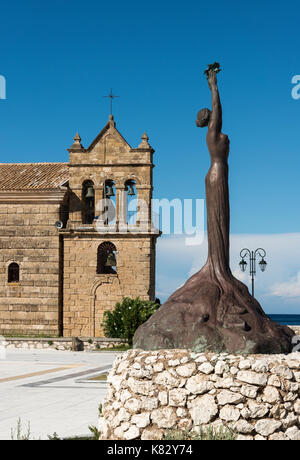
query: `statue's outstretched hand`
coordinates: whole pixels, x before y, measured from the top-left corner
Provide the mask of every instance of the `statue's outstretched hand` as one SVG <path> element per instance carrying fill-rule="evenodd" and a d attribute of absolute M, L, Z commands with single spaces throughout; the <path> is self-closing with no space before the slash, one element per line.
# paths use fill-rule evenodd
<path fill-rule="evenodd" d="M 207 74 L 207 77 L 209 88 L 212 89 L 212 85 L 213 86 L 217 85 L 217 79 L 216 72 L 212 70 L 209 70 Z"/>

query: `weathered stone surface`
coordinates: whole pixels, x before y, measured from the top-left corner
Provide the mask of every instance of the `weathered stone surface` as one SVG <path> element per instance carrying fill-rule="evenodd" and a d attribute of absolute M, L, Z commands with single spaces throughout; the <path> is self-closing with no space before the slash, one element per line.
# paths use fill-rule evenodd
<path fill-rule="evenodd" d="M 178 429 L 183 431 L 190 430 L 193 424 L 191 419 L 189 418 L 181 418 L 178 423 Z"/>
<path fill-rule="evenodd" d="M 268 385 L 273 386 L 280 388 L 281 386 L 281 382 L 280 378 L 276 375 L 271 375 L 268 380 Z"/>
<path fill-rule="evenodd" d="M 158 406 L 158 401 L 156 397 L 145 397 L 145 396 L 139 398 L 141 403 L 141 409 L 145 410 L 146 411 L 151 411 L 157 408 Z"/>
<path fill-rule="evenodd" d="M 252 370 L 256 371 L 254 372 L 259 372 L 263 373 L 268 372 L 269 368 L 269 365 L 267 361 L 263 360 L 256 360 L 252 365 Z"/>
<path fill-rule="evenodd" d="M 168 392 L 166 391 L 162 391 L 158 393 L 158 399 L 161 405 L 163 406 L 168 404 Z"/>
<path fill-rule="evenodd" d="M 140 435 L 140 431 L 138 427 L 136 426 L 131 426 L 128 430 L 124 432 L 123 436 L 125 440 L 130 440 L 137 439 Z"/>
<path fill-rule="evenodd" d="M 123 439 L 124 437 L 124 432 L 128 430 L 130 428 L 130 424 L 129 422 L 125 422 L 120 426 L 116 428 L 115 427 L 114 433 L 116 438 L 119 439 Z"/>
<path fill-rule="evenodd" d="M 227 390 L 222 390 L 217 396 L 217 400 L 219 405 L 236 404 L 238 404 L 244 401 L 245 398 L 241 395 Z"/>
<path fill-rule="evenodd" d="M 218 413 L 218 407 L 215 402 L 215 398 L 210 395 L 205 395 L 196 398 L 193 402 L 193 404 L 190 410 L 191 417 L 195 425 L 206 424 L 210 423 Z"/>
<path fill-rule="evenodd" d="M 131 393 L 126 389 L 125 389 L 118 392 L 119 400 L 124 404 L 127 400 L 131 398 Z M 108 390 L 107 395 L 109 394 L 108 402 L 109 401 L 113 400 L 114 394 L 109 393 L 109 391 Z"/>
<path fill-rule="evenodd" d="M 296 373 L 294 370 L 293 374 L 294 372 L 294 375 L 296 382 L 300 383 L 300 372 L 297 371 Z"/>
<path fill-rule="evenodd" d="M 220 410 L 219 417 L 223 420 L 227 422 L 234 421 L 238 421 L 238 420 L 240 417 L 240 410 L 233 406 L 227 405 Z"/>
<path fill-rule="evenodd" d="M 260 404 L 254 401 L 250 400 L 249 399 L 248 405 L 248 409 L 250 413 L 250 418 L 256 419 L 257 418 L 261 418 L 267 415 L 269 411 L 265 404 Z"/>
<path fill-rule="evenodd" d="M 121 388 L 122 384 L 124 380 L 124 379 L 122 375 L 114 375 L 108 374 L 107 379 L 108 382 L 113 386 L 115 390 L 119 391 Z"/>
<path fill-rule="evenodd" d="M 162 408 L 156 409 L 152 412 L 151 417 L 152 422 L 158 426 L 158 428 L 171 428 L 175 425 L 177 420 L 176 413 L 174 409 L 170 407 Z"/>
<path fill-rule="evenodd" d="M 248 398 L 253 398 L 254 400 L 257 396 L 257 393 L 259 388 L 255 386 L 251 385 L 246 385 L 242 386 L 240 391 L 242 395 Z"/>
<path fill-rule="evenodd" d="M 184 407 L 186 403 L 188 391 L 187 390 L 182 388 L 177 388 L 179 389 L 173 389 L 169 391 L 169 405 L 172 406 L 178 407 L 182 406 Z"/>
<path fill-rule="evenodd" d="M 164 431 L 154 426 L 152 426 L 145 429 L 144 429 L 141 436 L 141 440 L 159 440 L 163 439 Z"/>
<path fill-rule="evenodd" d="M 278 419 L 283 419 L 286 415 L 286 410 L 283 405 L 280 404 L 276 404 L 271 408 L 270 413 L 273 417 L 273 418 Z"/>
<path fill-rule="evenodd" d="M 206 393 L 214 388 L 214 387 L 213 383 L 205 379 L 201 374 L 197 374 L 197 375 L 192 377 L 187 380 L 186 384 L 186 388 L 190 393 L 195 394 L 202 394 Z"/>
<path fill-rule="evenodd" d="M 165 387 L 170 388 L 180 387 L 181 380 L 178 378 L 173 377 L 169 371 L 164 371 L 161 373 L 156 375 L 153 380 L 155 384 L 162 385 Z"/>
<path fill-rule="evenodd" d="M 285 433 L 289 440 L 300 440 L 300 430 L 295 426 L 292 427 L 287 429 Z"/>
<path fill-rule="evenodd" d="M 236 375 L 238 372 L 238 368 L 237 368 L 234 366 L 233 365 L 230 369 L 230 372 L 232 375 Z"/>
<path fill-rule="evenodd" d="M 150 423 L 150 413 L 148 412 L 144 412 L 144 413 L 133 415 L 132 419 L 131 417 L 131 422 L 140 428 L 144 428 L 148 426 Z"/>
<path fill-rule="evenodd" d="M 154 364 L 153 365 L 153 371 L 156 373 L 162 372 L 164 369 L 164 365 L 162 361 L 159 362 Z"/>
<path fill-rule="evenodd" d="M 271 370 L 272 373 L 278 376 L 280 376 L 288 380 L 291 380 L 293 377 L 293 373 L 287 366 L 283 365 L 280 365 L 273 367 Z"/>
<path fill-rule="evenodd" d="M 275 433 L 269 436 L 268 440 L 277 441 L 281 441 L 290 439 L 282 432 L 278 432 L 276 433 Z"/>
<path fill-rule="evenodd" d="M 271 404 L 275 403 L 279 403 L 281 401 L 281 397 L 278 390 L 274 387 L 270 386 L 267 386 L 264 390 L 262 399 L 263 401 Z"/>
<path fill-rule="evenodd" d="M 182 377 L 191 377 L 195 371 L 196 369 L 196 364 L 192 362 L 177 367 L 176 370 L 177 374 Z"/>
<path fill-rule="evenodd" d="M 151 379 L 153 374 L 153 370 L 144 368 L 142 369 L 133 369 L 133 368 L 128 370 L 128 375 L 139 379 Z"/>
<path fill-rule="evenodd" d="M 188 412 L 187 410 L 181 407 L 179 407 L 176 412 L 176 414 L 179 418 L 183 418 L 187 416 Z"/>
<path fill-rule="evenodd" d="M 216 363 L 215 370 L 215 374 L 220 375 L 221 375 L 225 372 L 226 368 L 226 363 L 223 361 L 219 361 Z"/>
<path fill-rule="evenodd" d="M 252 372 L 254 371 L 239 371 L 237 375 L 237 379 L 243 382 L 255 385 L 263 386 L 266 385 L 268 378 L 267 374 Z"/>
<path fill-rule="evenodd" d="M 273 434 L 273 433 L 281 428 L 282 424 L 280 421 L 278 421 L 270 419 L 263 419 L 258 421 L 255 425 L 255 429 L 257 433 L 263 436 L 269 436 Z"/>
<path fill-rule="evenodd" d="M 251 361 L 249 360 L 242 360 L 239 362 L 239 366 L 238 366 L 240 370 L 247 370 L 251 368 Z"/>
<path fill-rule="evenodd" d="M 100 417 L 99 420 L 99 425 L 98 427 L 102 437 L 102 439 L 109 439 L 111 434 L 112 428 L 110 423 L 104 417 Z"/>
<path fill-rule="evenodd" d="M 239 420 L 233 424 L 233 429 L 237 432 L 243 434 L 249 434 L 253 432 L 254 431 L 254 427 L 251 424 L 244 420 Z"/>
<path fill-rule="evenodd" d="M 292 413 L 289 413 L 286 418 L 284 418 L 281 420 L 283 428 L 286 429 L 292 426 L 297 424 L 298 422 L 298 417 Z"/>
<path fill-rule="evenodd" d="M 224 377 L 222 378 L 217 378 L 216 380 L 215 387 L 218 388 L 225 389 L 229 389 L 234 386 L 240 385 L 241 387 L 241 384 L 239 384 L 231 377 Z M 212 375 L 211 377 L 213 377 Z"/>
<path fill-rule="evenodd" d="M 199 371 L 207 375 L 211 374 L 214 370 L 214 368 L 210 363 L 206 362 L 202 364 L 198 367 Z"/>
<path fill-rule="evenodd" d="M 294 410 L 297 415 L 300 415 L 300 401 L 299 399 L 295 402 L 294 406 Z"/>
<path fill-rule="evenodd" d="M 134 393 L 143 395 L 147 396 L 150 395 L 154 388 L 153 383 L 150 381 L 143 381 L 137 380 L 132 377 L 130 377 L 127 382 L 128 382 L 128 386 L 131 390 Z"/>
<path fill-rule="evenodd" d="M 126 409 L 122 407 L 118 412 L 116 417 L 117 419 L 120 423 L 124 421 L 129 421 L 130 419 L 130 414 Z"/>

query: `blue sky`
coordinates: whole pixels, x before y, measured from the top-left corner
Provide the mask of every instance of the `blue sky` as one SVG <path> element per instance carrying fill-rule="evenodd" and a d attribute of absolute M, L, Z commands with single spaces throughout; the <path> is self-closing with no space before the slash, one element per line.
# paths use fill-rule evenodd
<path fill-rule="evenodd" d="M 284 241 L 300 231 L 299 193 L 300 159 L 299 138 L 300 101 L 291 98 L 292 76 L 300 74 L 299 51 L 299 23 L 300 6 L 293 2 L 252 1 L 248 3 L 239 1 L 156 1 L 79 1 L 75 0 L 29 1 L 11 1 L 1 5 L 0 32 L 0 74 L 7 79 L 7 101 L 0 100 L 0 162 L 68 161 L 67 149 L 78 129 L 86 147 L 108 121 L 109 102 L 102 97 L 112 88 L 120 98 L 115 103 L 114 113 L 119 129 L 131 145 L 136 146 L 145 129 L 155 150 L 155 196 L 161 198 L 204 198 L 204 178 L 210 164 L 205 141 L 205 131 L 194 127 L 197 110 L 210 105 L 209 93 L 203 72 L 207 64 L 216 60 L 221 63 L 223 70 L 219 76 L 224 116 L 224 130 L 231 138 L 230 168 L 231 228 L 233 235 L 248 235 L 249 246 L 256 241 L 255 235 L 266 235 L 260 239 L 268 242 L 267 235 L 283 235 Z M 163 250 L 158 248 L 158 284 L 164 284 L 163 299 L 172 291 L 175 278 L 179 283 L 185 280 L 194 264 L 189 260 L 170 274 L 170 266 Z M 269 288 L 275 283 L 297 283 L 300 262 L 290 260 L 282 249 L 279 265 L 287 267 L 277 280 L 278 266 L 267 266 L 270 273 Z M 268 297 L 262 286 L 257 292 L 259 299 L 267 302 L 269 313 L 284 309 L 296 311 L 300 301 L 300 295 L 295 297 L 293 306 L 286 306 L 286 296 Z M 278 241 L 272 249 L 278 251 L 285 246 Z M 291 246 L 296 254 L 299 248 Z"/>

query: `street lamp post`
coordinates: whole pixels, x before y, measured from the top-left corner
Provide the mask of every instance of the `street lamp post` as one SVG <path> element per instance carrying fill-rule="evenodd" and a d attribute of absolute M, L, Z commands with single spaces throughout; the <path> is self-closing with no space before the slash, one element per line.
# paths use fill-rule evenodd
<path fill-rule="evenodd" d="M 265 260 L 266 255 L 266 251 L 264 249 L 260 248 L 259 248 L 254 251 L 250 251 L 249 249 L 245 248 L 240 252 L 240 254 L 241 260 L 239 264 L 242 271 L 243 272 L 245 272 L 248 264 L 247 263 L 245 259 L 248 255 L 250 262 L 250 273 L 252 284 L 252 295 L 254 298 L 254 281 L 256 273 L 256 258 L 258 255 L 261 259 L 259 263 L 260 268 L 263 273 L 266 269 L 267 263 Z"/>

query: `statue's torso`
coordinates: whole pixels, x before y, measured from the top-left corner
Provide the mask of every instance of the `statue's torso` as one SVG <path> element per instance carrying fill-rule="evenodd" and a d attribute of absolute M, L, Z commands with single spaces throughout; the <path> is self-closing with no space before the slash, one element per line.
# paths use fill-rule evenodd
<path fill-rule="evenodd" d="M 211 158 L 212 164 L 215 162 L 223 162 L 227 163 L 229 152 L 229 148 L 230 142 L 228 136 L 222 133 L 216 135 L 215 133 L 210 133 L 208 130 L 207 137 L 207 144 Z"/>

